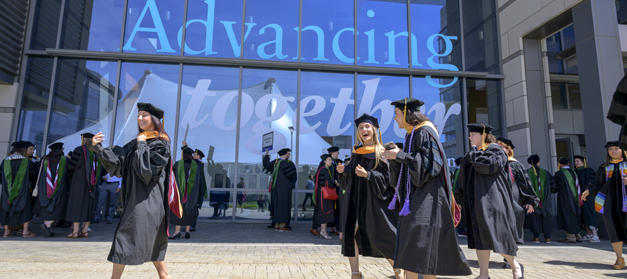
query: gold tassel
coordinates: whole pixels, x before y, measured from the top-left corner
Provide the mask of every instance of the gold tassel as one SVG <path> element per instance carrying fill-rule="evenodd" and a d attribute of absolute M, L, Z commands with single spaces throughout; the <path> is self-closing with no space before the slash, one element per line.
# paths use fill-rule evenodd
<path fill-rule="evenodd" d="M 487 149 L 487 145 L 485 143 L 485 126 L 484 124 L 480 124 L 483 126 L 482 137 L 482 141 L 481 150 L 485 150 Z"/>
<path fill-rule="evenodd" d="M 562 168 L 561 164 L 559 162 L 560 159 L 564 157 L 560 157 L 559 159 L 558 157 L 558 170 L 561 170 Z"/>
<path fill-rule="evenodd" d="M 585 168 L 589 167 L 587 165 L 587 158 L 584 157 L 584 168 Z"/>
<path fill-rule="evenodd" d="M 536 177 L 538 176 L 535 166 L 532 166 L 532 168 Z"/>

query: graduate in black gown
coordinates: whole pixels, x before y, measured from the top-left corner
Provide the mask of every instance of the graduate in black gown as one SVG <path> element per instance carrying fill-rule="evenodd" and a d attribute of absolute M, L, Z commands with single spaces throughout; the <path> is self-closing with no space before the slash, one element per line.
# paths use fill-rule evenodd
<path fill-rule="evenodd" d="M 584 203 L 581 199 L 581 190 L 577 175 L 574 170 L 570 169 L 570 159 L 562 157 L 558 161 L 560 168 L 554 175 L 558 195 L 557 204 L 557 228 L 566 232 L 566 239 L 560 240 L 558 242 L 567 243 L 571 243 L 582 242 L 582 238 L 580 234 L 580 229 L 581 207 Z"/>
<path fill-rule="evenodd" d="M 454 160 L 456 167 L 451 177 L 452 183 L 452 187 L 453 191 L 457 190 L 459 186 L 458 184 L 459 180 L 460 167 L 461 161 L 464 157 L 459 157 Z M 456 227 L 457 231 L 457 235 L 460 237 L 467 237 L 466 226 L 466 217 L 463 211 L 463 206 L 461 206 L 460 209 L 460 214 L 461 214 L 459 222 Z M 463 202 L 459 201 L 460 205 Z"/>
<path fill-rule="evenodd" d="M 34 152 L 34 146 L 31 142 L 23 141 L 13 142 L 10 154 L 0 165 L 1 187 L 0 200 L 1 204 L 0 209 L 0 224 L 4 225 L 4 239 L 13 236 L 9 226 L 23 225 L 22 237 L 33 237 L 37 235 L 29 231 L 29 223 L 32 217 L 32 209 L 30 188 L 37 178 L 38 167 L 28 158 L 28 154 Z"/>
<path fill-rule="evenodd" d="M 175 213 L 170 212 L 170 223 L 175 225 L 175 231 L 173 236 L 168 239 L 180 239 L 181 235 L 181 226 L 186 226 L 185 239 L 191 238 L 190 231 L 191 225 L 195 224 L 199 214 L 199 205 L 201 194 L 206 191 L 203 189 L 204 173 L 201 165 L 193 159 L 194 150 L 188 147 L 183 150 L 183 159 L 176 162 L 173 166 L 173 173 L 178 186 L 183 210 L 183 214 L 182 218 L 178 218 Z"/>
<path fill-rule="evenodd" d="M 534 212 L 534 207 L 538 205 L 539 200 L 534 190 L 527 171 L 521 163 L 514 158 L 514 146 L 511 140 L 501 137 L 497 141 L 498 145 L 502 147 L 508 156 L 509 165 L 511 170 L 510 175 L 515 182 L 512 189 L 512 193 L 515 201 L 518 206 L 517 208 L 515 204 L 516 224 L 518 232 L 518 237 L 517 244 L 524 244 L 524 231 L 525 213 L 530 214 Z"/>
<path fill-rule="evenodd" d="M 618 140 L 606 143 L 607 153 L 604 163 L 597 170 L 593 184 L 587 190 L 582 193 L 582 199 L 586 200 L 590 199 L 595 200 L 595 211 L 601 214 L 611 243 L 617 258 L 616 263 L 611 266 L 615 269 L 625 269 L 625 261 L 623 257 L 623 244 L 627 242 L 627 199 L 625 198 L 627 191 L 627 157 L 624 150 L 620 149 Z"/>
<path fill-rule="evenodd" d="M 193 155 L 193 159 L 199 164 L 203 177 L 201 181 L 201 186 L 200 190 L 201 190 L 199 197 L 198 206 L 199 211 L 201 209 L 204 202 L 204 200 L 208 198 L 208 192 L 207 188 L 205 172 L 204 173 L 205 167 L 202 161 L 202 160 L 205 156 L 205 155 L 201 150 L 197 149 L 196 149 Z M 190 232 L 194 232 L 196 227 L 196 223 L 195 221 L 193 225 L 191 225 Z"/>
<path fill-rule="evenodd" d="M 122 177 L 123 205 L 124 211 L 116 229 L 108 260 L 113 262 L 113 268 L 112 279 L 120 278 L 126 265 L 139 265 L 152 260 L 160 278 L 170 278 L 164 260 L 167 248 L 168 236 L 167 230 L 169 211 L 179 208 L 178 216 L 183 216 L 177 188 L 171 173 L 172 167 L 170 140 L 160 120 L 164 115 L 164 111 L 149 103 L 138 103 L 138 137 L 127 143 L 124 147 L 114 146 L 104 148 L 101 144 L 104 140 L 104 135 L 100 132 L 94 137 L 90 149 L 100 155 L 103 165 L 111 175 Z"/>
<path fill-rule="evenodd" d="M 332 168 L 334 160 L 328 153 L 321 156 L 322 164 L 319 168 L 316 174 L 315 181 L 316 181 L 313 200 L 315 205 L 313 219 L 313 223 L 321 226 L 320 237 L 326 239 L 333 239 L 328 235 L 327 228 L 327 224 L 335 222 L 335 208 L 334 208 L 336 200 L 332 200 L 324 199 L 322 191 L 323 187 L 327 187 L 330 189 L 335 189 L 338 184 L 334 169 Z"/>
<path fill-rule="evenodd" d="M 436 129 L 428 117 L 418 110 L 425 102 L 412 98 L 406 98 L 391 103 L 395 108 L 395 119 L 399 128 L 407 131 L 403 151 L 395 146 L 383 153 L 390 166 L 390 180 L 396 187 L 396 192 L 390 204 L 389 209 L 401 208 L 396 241 L 397 245 L 394 260 L 394 267 L 405 270 L 407 279 L 417 279 L 420 273 L 426 279 L 432 279 L 439 275 L 456 276 L 473 274 L 457 241 L 455 229 L 454 216 L 455 211 L 459 213 L 459 206 L 454 202 L 450 175 L 448 171 L 447 160 Z"/>
<path fill-rule="evenodd" d="M 589 199 L 583 202 L 581 209 L 581 218 L 580 222 L 585 226 L 586 236 L 582 237 L 583 240 L 598 243 L 600 240 L 597 231 L 598 231 L 599 215 L 595 210 L 595 204 L 593 199 Z M 575 167 L 581 190 L 589 189 L 594 182 L 595 176 L 595 170 L 587 166 L 587 159 L 580 155 L 575 155 L 574 158 Z"/>
<path fill-rule="evenodd" d="M 63 143 L 58 142 L 49 146 L 50 152 L 46 156 L 42 158 L 42 164 L 40 168 L 39 178 L 37 188 L 39 189 L 34 211 L 45 221 L 40 227 L 43 231 L 45 237 L 50 237 L 55 235 L 51 230 L 51 226 L 54 221 L 60 220 L 65 218 L 66 208 L 68 197 L 68 159 L 64 154 Z"/>
<path fill-rule="evenodd" d="M 380 138 L 378 120 L 366 113 L 354 121 L 358 129 L 357 142 L 353 149 L 350 162 L 345 165 L 337 166 L 340 174 L 340 187 L 346 191 L 341 211 L 341 217 L 343 226 L 342 255 L 349 258 L 353 278 L 361 278 L 361 272 L 359 272 L 359 256 L 381 257 L 386 259 L 394 267 L 394 254 L 396 247 L 396 228 L 399 218 L 398 209 L 392 210 L 386 209 L 394 196 L 394 187 L 390 185 L 388 168 L 386 162 L 382 156 L 382 146 Z M 402 275 L 403 271 L 399 269 L 395 271 L 397 277 Z"/>
<path fill-rule="evenodd" d="M 341 201 L 343 198 L 343 192 L 338 188 L 337 190 L 338 198 L 335 202 L 335 221 L 327 225 L 331 228 L 330 233 L 334 233 L 339 236 L 341 232 L 341 220 L 340 216 L 341 206 Z M 337 179 L 339 177 L 339 173 L 337 171 L 337 166 L 343 164 L 343 160 L 339 159 L 339 147 L 333 146 L 327 149 L 329 155 L 331 155 L 332 160 L 332 164 L 330 168 L 333 170 L 333 177 Z"/>
<path fill-rule="evenodd" d="M 290 232 L 293 230 L 287 227 L 287 225 L 291 219 L 292 205 L 292 191 L 294 188 L 297 177 L 297 171 L 293 162 L 289 160 L 291 153 L 291 149 L 285 148 L 278 151 L 279 158 L 272 161 L 271 162 L 268 150 L 262 159 L 265 171 L 271 174 L 272 183 L 271 187 L 271 204 L 270 209 L 272 218 L 275 225 L 275 231 L 282 232 Z"/>
<path fill-rule="evenodd" d="M 541 233 L 544 234 L 545 243 L 552 243 L 551 238 L 551 234 L 554 229 L 553 219 L 555 215 L 555 211 L 551 194 L 557 192 L 553 177 L 547 170 L 540 168 L 540 158 L 538 155 L 534 154 L 527 159 L 527 161 L 532 167 L 527 170 L 533 188 L 539 199 L 538 205 L 534 209 L 534 213 L 528 214 L 525 220 L 527 228 L 533 233 L 532 243 L 539 243 L 539 237 Z"/>
<path fill-rule="evenodd" d="M 91 222 L 95 221 L 95 215 L 97 204 L 96 194 L 98 193 L 98 188 L 102 181 L 102 177 L 107 174 L 103 170 L 101 161 L 98 155 L 94 152 L 89 150 L 89 146 L 94 135 L 90 133 L 85 133 L 81 135 L 82 139 L 82 145 L 75 148 L 68 164 L 68 172 L 71 172 L 71 179 L 65 219 L 68 222 L 73 222 L 73 232 L 65 237 L 75 239 L 79 237 L 89 237 L 88 229 Z M 80 222 L 85 223 L 79 232 Z"/>
<path fill-rule="evenodd" d="M 459 187 L 455 193 L 456 200 L 464 203 L 464 211 L 467 218 L 468 248 L 476 250 L 480 271 L 479 279 L 489 279 L 489 269 L 490 250 L 503 256 L 511 266 L 514 279 L 522 278 L 524 273 L 523 266 L 516 261 L 518 232 L 516 226 L 515 201 L 512 194 L 513 185 L 509 170 L 508 156 L 501 147 L 496 144 L 496 139 L 491 133 L 492 127 L 485 124 L 469 124 L 468 126 L 471 149 L 462 159 L 459 177 Z"/>

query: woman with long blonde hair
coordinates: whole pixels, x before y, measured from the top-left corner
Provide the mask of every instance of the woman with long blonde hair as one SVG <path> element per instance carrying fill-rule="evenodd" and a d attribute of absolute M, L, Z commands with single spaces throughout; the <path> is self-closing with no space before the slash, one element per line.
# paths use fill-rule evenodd
<path fill-rule="evenodd" d="M 353 278 L 364 278 L 359 269 L 359 255 L 386 258 L 392 266 L 395 248 L 396 228 L 398 221 L 398 210 L 387 210 L 387 207 L 394 195 L 394 188 L 390 185 L 388 168 L 386 162 L 382 156 L 382 148 L 378 120 L 367 113 L 355 120 L 355 124 L 358 128 L 357 141 L 353 149 L 350 163 L 346 165 L 338 165 L 337 170 L 340 175 L 340 187 L 346 191 L 341 210 L 342 230 L 343 234 L 342 243 L 342 254 L 349 258 Z M 397 269 L 394 274 L 399 278 L 403 278 L 403 270 Z"/>

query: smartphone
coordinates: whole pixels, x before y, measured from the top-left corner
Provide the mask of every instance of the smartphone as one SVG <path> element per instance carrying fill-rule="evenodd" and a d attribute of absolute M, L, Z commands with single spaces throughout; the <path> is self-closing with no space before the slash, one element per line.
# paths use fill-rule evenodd
<path fill-rule="evenodd" d="M 394 142 L 391 141 L 389 142 L 385 144 L 384 143 L 384 148 L 387 150 L 392 150 L 396 148 L 396 146 Z"/>

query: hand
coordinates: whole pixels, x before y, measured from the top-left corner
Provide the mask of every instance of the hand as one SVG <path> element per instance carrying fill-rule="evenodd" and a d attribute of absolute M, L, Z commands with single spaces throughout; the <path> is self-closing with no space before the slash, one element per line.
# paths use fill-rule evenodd
<path fill-rule="evenodd" d="M 396 158 L 397 153 L 401 150 L 397 148 L 399 147 L 394 146 L 396 147 L 395 148 L 390 150 L 384 150 L 383 153 L 383 158 L 387 160 L 395 160 Z"/>
<path fill-rule="evenodd" d="M 146 135 L 142 133 L 143 134 L 140 134 L 137 138 L 137 140 L 141 142 L 145 142 L 146 140 Z"/>
<path fill-rule="evenodd" d="M 267 156 L 269 153 L 269 149 L 267 150 L 266 151 L 265 155 Z"/>
<path fill-rule="evenodd" d="M 117 194 L 118 193 L 121 191 L 121 188 L 117 188 L 115 193 Z"/>
<path fill-rule="evenodd" d="M 627 177 L 623 177 L 622 180 L 624 185 L 627 184 Z"/>
<path fill-rule="evenodd" d="M 338 165 L 336 169 L 338 172 L 339 173 L 343 173 L 345 168 L 345 166 L 343 165 Z"/>
<path fill-rule="evenodd" d="M 534 212 L 534 207 L 530 205 L 526 205 L 527 213 L 530 214 Z"/>
<path fill-rule="evenodd" d="M 358 164 L 355 170 L 356 175 L 360 177 L 364 177 L 364 178 L 368 176 L 368 174 L 366 170 L 362 167 L 359 165 Z"/>
<path fill-rule="evenodd" d="M 94 146 L 98 144 L 103 142 L 104 140 L 104 134 L 102 132 L 98 132 L 92 139 L 92 145 Z"/>
<path fill-rule="evenodd" d="M 186 141 L 187 140 L 184 140 L 182 141 L 183 147 L 187 147 L 188 145 Z"/>
<path fill-rule="evenodd" d="M 590 194 L 589 191 L 590 190 L 585 190 L 581 195 L 582 200 L 585 201 L 586 201 L 587 196 Z"/>
<path fill-rule="evenodd" d="M 71 159 L 71 156 L 68 154 L 65 155 L 66 158 Z"/>

